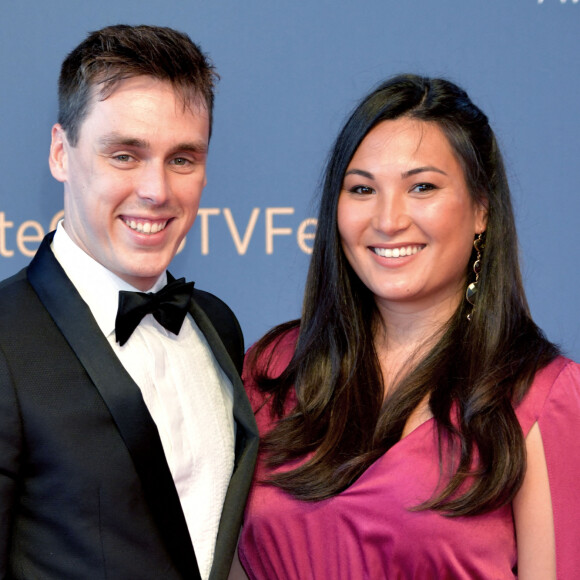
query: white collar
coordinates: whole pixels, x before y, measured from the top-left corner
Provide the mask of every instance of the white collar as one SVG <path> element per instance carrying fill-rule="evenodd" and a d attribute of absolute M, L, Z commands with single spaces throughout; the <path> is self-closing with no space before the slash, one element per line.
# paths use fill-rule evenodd
<path fill-rule="evenodd" d="M 61 220 L 58 225 L 51 246 L 54 255 L 82 298 L 88 305 L 98 325 L 105 336 L 109 336 L 114 330 L 118 304 L 118 294 L 120 290 L 138 291 L 138 289 L 130 285 L 107 269 L 82 250 L 70 237 L 64 228 Z M 156 292 L 167 284 L 167 276 L 165 271 L 158 279 L 149 291 Z"/>

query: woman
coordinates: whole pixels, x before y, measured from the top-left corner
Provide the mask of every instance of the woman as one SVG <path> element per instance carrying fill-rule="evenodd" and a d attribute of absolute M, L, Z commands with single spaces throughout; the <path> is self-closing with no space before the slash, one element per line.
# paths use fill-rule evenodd
<path fill-rule="evenodd" d="M 264 443 L 247 509 L 239 549 L 240 560 L 251 579 L 418 578 L 573 578 L 580 568 L 576 518 L 580 511 L 576 482 L 580 445 L 575 431 L 580 421 L 580 366 L 562 357 L 530 318 L 519 271 L 517 241 L 509 191 L 501 155 L 486 117 L 460 88 L 447 81 L 406 75 L 390 79 L 361 101 L 338 136 L 327 165 L 316 240 L 306 286 L 302 319 L 276 327 L 248 353 L 244 377 Z"/>

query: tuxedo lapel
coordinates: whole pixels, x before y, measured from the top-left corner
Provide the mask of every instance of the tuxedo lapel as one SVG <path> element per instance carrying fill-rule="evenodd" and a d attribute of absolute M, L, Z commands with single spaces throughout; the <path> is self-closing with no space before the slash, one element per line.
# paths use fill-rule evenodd
<path fill-rule="evenodd" d="M 234 403 L 234 417 L 237 425 L 235 462 L 234 471 L 226 495 L 219 527 L 210 580 L 227 578 L 231 563 L 231 558 L 235 551 L 247 496 L 252 478 L 258 446 L 258 433 L 253 413 L 245 392 L 238 372 L 219 336 L 207 315 L 194 300 L 190 311 L 197 325 L 204 335 L 217 361 L 230 380 L 233 387 Z"/>
<path fill-rule="evenodd" d="M 34 290 L 73 350 L 106 404 L 129 451 L 140 479 L 148 505 L 165 541 L 166 547 L 184 578 L 200 578 L 196 560 L 186 523 L 172 477 L 163 450 L 156 426 L 144 402 L 139 388 L 127 373 L 99 328 L 90 311 L 66 275 L 50 249 L 53 234 L 49 234 L 44 240 L 28 269 L 28 279 Z"/>
<path fill-rule="evenodd" d="M 218 363 L 229 379 L 233 387 L 234 401 L 234 417 L 238 426 L 242 428 L 242 436 L 238 439 L 243 440 L 247 434 L 256 434 L 257 430 L 252 410 L 244 390 L 239 373 L 233 363 L 231 358 L 219 336 L 206 313 L 193 300 L 190 312 L 199 328 L 204 335 Z M 240 453 L 242 450 L 237 443 L 236 456 L 238 462 Z"/>

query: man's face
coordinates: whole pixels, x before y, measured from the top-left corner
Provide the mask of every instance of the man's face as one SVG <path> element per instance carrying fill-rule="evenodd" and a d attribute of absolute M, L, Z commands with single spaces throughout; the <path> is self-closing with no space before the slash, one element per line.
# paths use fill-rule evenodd
<path fill-rule="evenodd" d="M 64 183 L 64 227 L 68 234 L 84 251 L 109 270 L 138 289 L 148 290 L 171 261 L 195 219 L 206 180 L 206 161 L 209 138 L 209 116 L 205 107 L 195 103 L 186 107 L 169 83 L 145 75 L 121 81 L 112 94 L 104 100 L 94 99 L 88 115 L 80 127 L 78 143 L 73 148 L 59 124 L 53 126 L 50 159 L 51 172 L 56 179 Z"/>

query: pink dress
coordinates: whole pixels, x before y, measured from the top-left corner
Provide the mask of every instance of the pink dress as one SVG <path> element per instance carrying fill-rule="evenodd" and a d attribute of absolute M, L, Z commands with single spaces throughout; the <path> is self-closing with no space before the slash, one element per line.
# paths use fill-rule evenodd
<path fill-rule="evenodd" d="M 449 518 L 432 511 L 413 512 L 408 510 L 430 497 L 437 484 L 439 475 L 437 443 L 433 420 L 427 420 L 399 442 L 377 461 L 349 488 L 333 498 L 315 503 L 301 502 L 275 487 L 258 483 L 267 473 L 261 456 L 248 502 L 239 547 L 240 560 L 251 580 L 401 579 L 498 579 L 515 578 L 516 550 L 514 525 L 510 506 L 479 516 Z M 541 431 L 549 473 L 555 525 L 558 579 L 580 579 L 580 490 L 577 482 L 580 477 L 580 366 L 561 356 L 539 373 L 516 414 L 525 435 L 537 420 Z M 246 375 L 245 382 L 261 435 L 273 428 L 268 402 Z M 292 356 L 297 333 L 292 331 L 281 341 L 275 354 L 275 371 L 281 372 Z"/>

